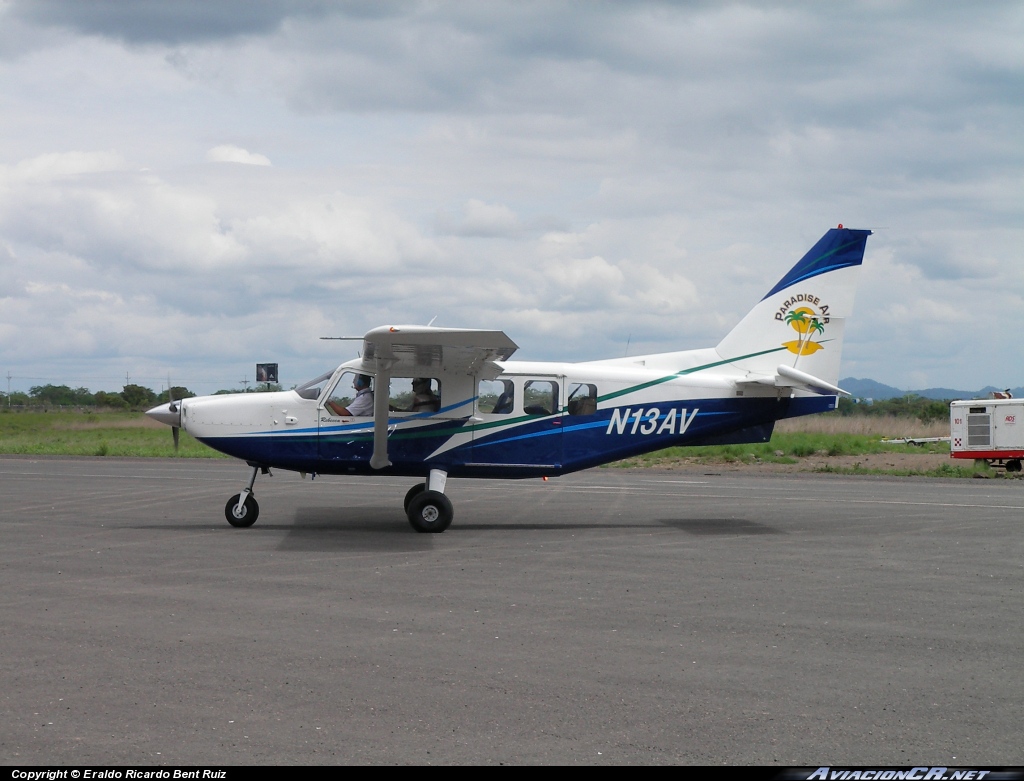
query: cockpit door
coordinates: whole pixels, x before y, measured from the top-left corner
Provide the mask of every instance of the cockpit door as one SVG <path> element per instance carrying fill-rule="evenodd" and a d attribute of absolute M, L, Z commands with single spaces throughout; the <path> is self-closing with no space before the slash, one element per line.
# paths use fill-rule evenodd
<path fill-rule="evenodd" d="M 341 374 L 332 387 L 325 393 L 318 406 L 318 453 L 321 460 L 340 462 L 347 461 L 369 461 L 373 450 L 373 423 L 372 410 L 366 415 L 354 416 L 342 414 L 342 410 L 347 409 L 354 404 L 358 391 L 354 388 L 357 372 L 348 370 Z"/>

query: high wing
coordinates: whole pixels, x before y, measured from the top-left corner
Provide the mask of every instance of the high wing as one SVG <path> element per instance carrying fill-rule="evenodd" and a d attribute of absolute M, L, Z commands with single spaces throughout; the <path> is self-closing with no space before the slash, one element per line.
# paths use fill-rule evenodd
<path fill-rule="evenodd" d="M 391 374 L 407 376 L 439 370 L 449 373 L 462 373 L 488 378 L 496 377 L 502 371 L 494 362 L 508 360 L 519 347 L 503 331 L 448 328 L 413 325 L 409 326 L 384 326 L 373 329 L 363 336 L 362 364 L 367 371 L 378 372 L 383 364 Z"/>
<path fill-rule="evenodd" d="M 496 362 L 507 360 L 519 347 L 503 331 L 447 328 L 413 325 L 401 326 L 384 326 L 373 329 L 363 336 L 362 369 L 375 375 L 378 388 L 388 388 L 392 375 L 415 376 L 439 372 L 447 374 L 463 374 L 483 379 L 493 379 L 502 372 Z M 379 392 L 374 394 L 374 429 L 373 452 L 370 462 L 372 468 L 381 469 L 391 465 L 387 452 L 388 394 Z"/>

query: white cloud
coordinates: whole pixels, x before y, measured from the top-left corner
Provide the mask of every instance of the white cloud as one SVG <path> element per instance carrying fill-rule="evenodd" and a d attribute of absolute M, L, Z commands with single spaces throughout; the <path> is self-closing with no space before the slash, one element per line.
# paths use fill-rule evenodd
<path fill-rule="evenodd" d="M 32 178 L 19 187 L 12 184 L 0 192 L 0 230 L 15 245 L 67 253 L 98 269 L 117 268 L 129 273 L 134 269 L 199 270 L 240 261 L 245 251 L 220 225 L 214 201 L 201 193 L 173 186 L 150 174 L 116 173 L 112 175 L 78 176 L 72 184 Z"/>
<path fill-rule="evenodd" d="M 447 214 L 443 212 L 438 215 L 437 224 L 439 232 L 468 237 L 514 237 L 522 231 L 523 227 L 514 211 L 502 204 L 489 204 L 477 199 L 471 199 L 465 203 L 459 218 L 453 219 Z"/>
<path fill-rule="evenodd" d="M 112 152 L 91 152 L 74 151 L 61 153 L 54 152 L 44 154 L 22 161 L 6 170 L 0 170 L 0 181 L 7 180 L 13 182 L 47 182 L 59 179 L 64 179 L 86 174 L 121 170 L 126 166 L 120 155 Z"/>
<path fill-rule="evenodd" d="M 331 193 L 320 198 L 295 201 L 282 211 L 236 219 L 230 225 L 231 236 L 244 243 L 256 261 L 272 266 L 303 267 L 307 272 L 326 273 L 325 283 L 338 279 L 348 279 L 364 273 L 383 274 L 394 270 L 404 263 L 413 263 L 436 255 L 436 249 L 419 235 L 415 228 L 389 212 L 382 205 L 338 193 Z"/>
<path fill-rule="evenodd" d="M 228 163 L 235 163 L 262 166 L 270 166 L 271 162 L 266 156 L 250 152 L 245 149 L 229 144 L 214 147 L 208 150 L 205 157 L 207 162 Z"/>

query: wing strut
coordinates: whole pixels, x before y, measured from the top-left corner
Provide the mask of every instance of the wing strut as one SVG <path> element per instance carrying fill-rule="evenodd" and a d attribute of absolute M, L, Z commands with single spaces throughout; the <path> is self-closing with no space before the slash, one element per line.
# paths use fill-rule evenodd
<path fill-rule="evenodd" d="M 392 465 L 388 457 L 388 438 L 389 396 L 391 373 L 391 362 L 377 357 L 376 362 L 374 397 L 374 413 L 373 450 L 370 462 L 371 468 L 379 470 Z"/>
<path fill-rule="evenodd" d="M 367 373 L 375 372 L 373 452 L 369 463 L 373 469 L 383 469 L 391 465 L 388 455 L 389 386 L 392 372 L 397 370 L 400 376 L 426 376 L 433 372 L 449 373 L 454 372 L 489 378 L 496 377 L 501 371 L 496 362 L 507 360 L 517 349 L 516 344 L 501 331 L 442 328 L 427 326 L 382 326 L 365 333 L 361 364 Z"/>

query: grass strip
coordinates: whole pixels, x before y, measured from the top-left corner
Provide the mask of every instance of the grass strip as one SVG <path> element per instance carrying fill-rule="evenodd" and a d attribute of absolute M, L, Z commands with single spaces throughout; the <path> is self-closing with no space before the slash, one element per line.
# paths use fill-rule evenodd
<path fill-rule="evenodd" d="M 171 430 L 165 426 L 154 427 L 141 413 L 120 412 L 87 413 L 71 412 L 0 413 L 0 454 L 14 455 L 215 458 L 228 458 L 201 444 L 185 432 L 181 432 L 178 452 L 174 450 Z"/>
<path fill-rule="evenodd" d="M 181 431 L 179 451 L 174 451 L 171 433 L 167 427 L 152 423 L 142 413 L 117 411 L 101 412 L 4 412 L 0 413 L 0 454 L 17 455 L 212 458 L 228 458 L 199 443 L 186 433 Z M 649 467 L 669 467 L 681 463 L 764 463 L 795 464 L 810 456 L 854 456 L 880 453 L 949 454 L 948 443 L 928 443 L 922 446 L 882 444 L 878 435 L 835 432 L 777 432 L 769 443 L 699 447 L 673 447 L 613 463 L 612 468 Z M 853 474 L 924 475 L 938 477 L 970 477 L 975 472 L 971 467 L 948 465 L 929 470 L 864 468 L 859 466 L 820 466 L 815 471 Z"/>

